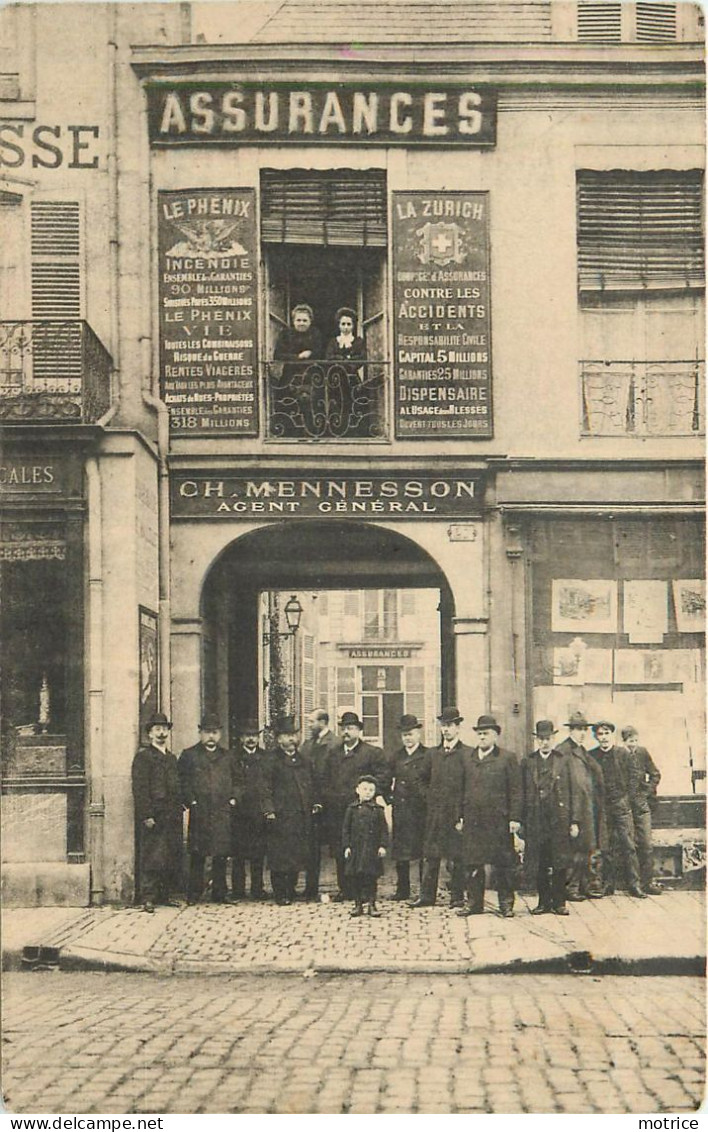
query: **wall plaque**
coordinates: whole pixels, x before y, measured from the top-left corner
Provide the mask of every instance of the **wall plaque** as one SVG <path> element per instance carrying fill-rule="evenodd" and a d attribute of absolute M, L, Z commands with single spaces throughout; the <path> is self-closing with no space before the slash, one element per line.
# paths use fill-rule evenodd
<path fill-rule="evenodd" d="M 258 435 L 257 374 L 257 252 L 254 189 L 221 189 L 159 192 L 158 209 L 161 388 L 162 396 L 170 411 L 170 429 L 186 436 L 229 435 L 254 436 Z"/>
<path fill-rule="evenodd" d="M 393 245 L 395 424 L 397 438 L 492 438 L 490 281 L 489 262 L 489 194 L 485 192 L 438 192 L 393 192 Z"/>

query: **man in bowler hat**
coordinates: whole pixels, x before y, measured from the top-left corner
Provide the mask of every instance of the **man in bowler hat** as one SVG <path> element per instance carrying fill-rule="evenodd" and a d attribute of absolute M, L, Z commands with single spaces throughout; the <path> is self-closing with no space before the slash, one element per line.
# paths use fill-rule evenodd
<path fill-rule="evenodd" d="M 413 714 L 404 714 L 400 720 L 401 745 L 394 753 L 390 761 L 390 772 L 392 779 L 392 852 L 396 865 L 397 883 L 393 900 L 406 900 L 410 899 L 410 861 L 419 861 L 420 878 L 422 882 L 423 850 L 427 804 L 427 794 L 431 776 L 431 753 L 421 742 L 421 722 Z"/>
<path fill-rule="evenodd" d="M 451 907 L 461 907 L 464 894 L 464 869 L 462 861 L 462 840 L 456 826 L 460 813 L 463 779 L 463 758 L 472 751 L 460 740 L 460 728 L 463 718 L 456 706 L 447 706 L 438 718 L 441 734 L 441 744 L 430 752 L 431 764 L 430 782 L 427 794 L 427 809 L 423 848 L 424 860 L 420 895 L 410 906 L 414 908 L 430 907 L 436 903 L 440 866 L 443 859 L 447 861 L 451 870 L 450 889 Z"/>
<path fill-rule="evenodd" d="M 312 761 L 316 784 L 319 792 L 324 779 L 327 762 L 332 752 L 341 748 L 341 742 L 330 728 L 330 718 L 328 712 L 323 709 L 315 709 L 308 717 L 310 736 L 302 745 L 301 752 Z M 326 819 L 324 813 L 318 813 L 313 816 L 310 856 L 305 877 L 305 899 L 309 901 L 318 901 L 322 845 L 326 838 Z"/>
<path fill-rule="evenodd" d="M 200 722 L 200 741 L 195 745 L 182 751 L 178 762 L 184 806 L 189 810 L 189 827 L 188 844 L 190 859 L 187 898 L 189 904 L 198 903 L 203 891 L 206 858 L 211 858 L 212 901 L 223 904 L 227 899 L 226 876 L 226 862 L 232 851 L 232 824 L 238 789 L 233 753 L 219 745 L 221 725 L 218 715 L 207 711 Z"/>
<path fill-rule="evenodd" d="M 276 903 L 283 906 L 292 904 L 295 899 L 298 873 L 308 867 L 313 816 L 322 809 L 311 760 L 298 751 L 298 732 L 292 717 L 283 717 L 275 721 L 273 728 L 276 746 L 267 752 L 263 766 L 261 803 L 267 827 L 267 853 L 273 891 Z"/>
<path fill-rule="evenodd" d="M 239 737 L 234 750 L 234 767 L 237 786 L 236 805 L 232 811 L 232 860 L 231 864 L 232 900 L 242 899 L 246 893 L 246 861 L 250 868 L 250 895 L 252 900 L 261 900 L 265 897 L 263 880 L 266 849 L 266 826 L 261 804 L 261 780 L 265 750 L 259 743 L 260 730 L 257 720 L 246 720 L 237 727 Z"/>
<path fill-rule="evenodd" d="M 148 719 L 146 727 L 148 744 L 139 748 L 132 763 L 132 784 L 135 814 L 137 861 L 137 887 L 145 912 L 153 913 L 157 904 L 177 906 L 170 898 L 170 893 L 178 884 L 182 851 L 182 805 L 177 762 L 167 745 L 172 724 L 164 713 L 155 713 Z"/>
<path fill-rule="evenodd" d="M 363 723 L 355 711 L 344 711 L 340 721 L 343 742 L 331 752 L 326 763 L 323 784 L 323 792 L 326 822 L 330 847 L 336 862 L 338 891 L 333 900 L 338 901 L 353 899 L 351 878 L 347 875 L 341 841 L 343 821 L 347 807 L 357 799 L 356 787 L 361 775 L 372 775 L 377 782 L 376 801 L 383 800 L 388 794 L 390 782 L 388 763 L 382 749 L 363 740 Z"/>
<path fill-rule="evenodd" d="M 551 720 L 541 720 L 536 723 L 534 734 L 538 742 L 538 749 L 524 756 L 521 763 L 523 838 L 525 842 L 524 866 L 529 880 L 538 890 L 538 904 L 531 914 L 538 915 L 552 912 L 564 916 L 569 914 L 566 903 L 566 873 L 573 856 L 573 844 L 579 836 L 579 825 L 570 767 L 570 756 L 552 747 L 557 732 Z"/>
<path fill-rule="evenodd" d="M 573 902 L 583 901 L 589 897 L 598 898 L 604 894 L 601 873 L 601 852 L 606 842 L 606 834 L 604 810 L 604 788 L 602 771 L 597 761 L 590 756 L 584 744 L 590 724 L 581 710 L 571 713 L 566 724 L 569 734 L 557 747 L 560 752 L 567 755 L 577 810 L 579 833 L 573 844 L 572 859 L 568 870 L 567 889 L 567 899 Z"/>
<path fill-rule="evenodd" d="M 500 916 L 507 918 L 514 916 L 514 872 L 516 861 L 513 836 L 519 834 L 521 819 L 521 773 L 516 755 L 497 746 L 501 728 L 493 715 L 481 715 L 475 726 L 478 746 L 464 753 L 459 827 L 462 834 L 466 880 L 467 902 L 459 915 L 482 914 L 484 910 L 485 866 L 489 863 L 495 870 Z"/>
<path fill-rule="evenodd" d="M 610 840 L 610 849 L 604 860 L 605 892 L 613 895 L 617 882 L 618 865 L 623 866 L 629 894 L 637 898 L 645 898 L 647 894 L 642 890 L 630 798 L 631 794 L 633 768 L 630 754 L 625 747 L 614 745 L 615 724 L 608 720 L 599 720 L 591 726 L 598 744 L 589 754 L 595 758 L 602 769 Z"/>

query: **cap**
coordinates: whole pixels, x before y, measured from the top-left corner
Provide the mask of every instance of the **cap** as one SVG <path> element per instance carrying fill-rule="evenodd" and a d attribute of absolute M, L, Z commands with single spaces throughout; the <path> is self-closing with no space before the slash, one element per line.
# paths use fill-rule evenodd
<path fill-rule="evenodd" d="M 622 739 L 626 741 L 628 738 L 638 737 L 639 733 L 637 728 L 631 725 L 628 725 L 621 730 L 621 735 Z"/>
<path fill-rule="evenodd" d="M 609 728 L 613 733 L 616 730 L 615 725 L 611 721 L 605 720 L 601 720 L 592 724 L 592 729 L 595 734 L 600 727 L 604 727 Z"/>

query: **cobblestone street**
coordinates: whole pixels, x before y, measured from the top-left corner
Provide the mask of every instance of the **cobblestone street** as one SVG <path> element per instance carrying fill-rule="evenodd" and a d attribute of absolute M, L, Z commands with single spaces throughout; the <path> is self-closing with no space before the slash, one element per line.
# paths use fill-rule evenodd
<path fill-rule="evenodd" d="M 704 981 L 689 977 L 488 976 L 410 975 L 174 977 L 123 974 L 7 973 L 4 983 L 3 1074 L 6 1105 L 17 1113 L 476 1113 L 645 1113 L 694 1111 L 704 1090 Z"/>

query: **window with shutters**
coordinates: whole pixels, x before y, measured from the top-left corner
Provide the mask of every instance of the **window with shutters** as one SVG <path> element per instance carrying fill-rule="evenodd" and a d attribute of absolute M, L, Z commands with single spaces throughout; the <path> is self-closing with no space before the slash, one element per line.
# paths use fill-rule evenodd
<path fill-rule="evenodd" d="M 322 171 L 302 170 L 263 170 L 261 176 L 261 242 L 267 278 L 268 310 L 264 369 L 269 437 L 276 439 L 331 439 L 382 440 L 388 436 L 385 289 L 387 230 L 387 195 L 384 171 L 339 169 Z"/>
<path fill-rule="evenodd" d="M 658 43 L 675 42 L 679 36 L 679 26 L 677 4 L 664 2 L 660 0 L 639 0 L 635 3 L 628 3 L 623 0 L 577 0 L 577 37 L 580 42 L 615 43 L 625 42 Z"/>
<path fill-rule="evenodd" d="M 31 297 L 32 317 L 35 322 L 33 333 L 33 377 L 36 386 L 47 391 L 80 391 L 83 365 L 82 346 L 82 279 L 81 264 L 82 252 L 80 203 L 72 200 L 33 200 L 30 209 L 31 269 Z"/>
<path fill-rule="evenodd" d="M 581 357 L 581 432 L 590 435 L 695 435 L 703 432 L 704 332 L 703 175 L 701 171 L 582 171 L 577 173 L 578 237 L 578 281 L 583 339 Z"/>

